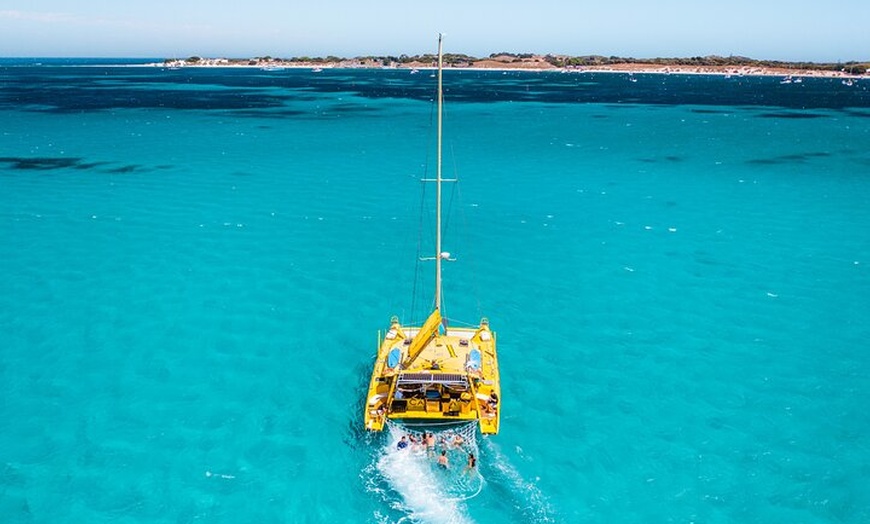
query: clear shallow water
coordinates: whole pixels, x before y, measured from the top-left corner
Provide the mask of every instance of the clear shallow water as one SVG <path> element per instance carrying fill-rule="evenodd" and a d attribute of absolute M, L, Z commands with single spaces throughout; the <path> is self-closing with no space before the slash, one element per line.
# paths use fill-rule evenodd
<path fill-rule="evenodd" d="M 869 416 L 870 242 L 870 97 L 865 79 L 852 86 L 821 78 L 783 86 L 778 79 L 639 75 L 636 83 L 624 76 L 448 72 L 447 171 L 463 180 L 451 198 L 447 248 L 460 258 L 446 269 L 447 314 L 461 321 L 488 315 L 500 337 L 505 408 L 501 435 L 480 442 L 481 492 L 469 500 L 437 502 L 444 487 L 423 463 L 393 454 L 391 437 L 362 434 L 360 411 L 378 330 L 396 313 L 408 321 L 424 315 L 428 269 L 411 301 L 420 213 L 419 182 L 431 160 L 432 81 L 426 72 L 204 70 L 164 71 L 153 68 L 10 67 L 0 70 L 0 222 L 0 333 L 0 514 L 5 522 L 745 522 L 862 522 L 868 519 Z"/>

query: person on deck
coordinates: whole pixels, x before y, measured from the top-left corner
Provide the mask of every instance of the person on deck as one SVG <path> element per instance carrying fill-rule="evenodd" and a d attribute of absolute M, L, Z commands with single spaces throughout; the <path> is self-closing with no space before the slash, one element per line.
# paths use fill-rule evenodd
<path fill-rule="evenodd" d="M 490 397 L 488 401 L 488 406 L 490 411 L 494 413 L 496 412 L 499 400 L 498 396 L 494 391 L 490 393 Z"/>

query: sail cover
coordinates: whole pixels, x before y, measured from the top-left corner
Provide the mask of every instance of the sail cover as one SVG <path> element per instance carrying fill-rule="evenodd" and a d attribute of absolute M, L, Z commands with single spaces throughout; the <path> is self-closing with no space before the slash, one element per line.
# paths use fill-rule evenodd
<path fill-rule="evenodd" d="M 418 332 L 413 338 L 413 340 L 408 350 L 408 356 L 403 366 L 404 368 L 408 368 L 420 353 L 437 333 L 441 322 L 441 317 L 439 309 L 435 309 L 430 315 Z"/>

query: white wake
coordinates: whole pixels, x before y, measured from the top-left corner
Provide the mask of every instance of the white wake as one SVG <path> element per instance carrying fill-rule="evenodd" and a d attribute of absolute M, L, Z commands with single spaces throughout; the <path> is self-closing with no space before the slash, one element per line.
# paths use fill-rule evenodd
<path fill-rule="evenodd" d="M 549 523 L 556 522 L 555 513 L 546 497 L 535 483 L 525 480 L 519 472 L 510 462 L 507 456 L 502 453 L 499 447 L 490 440 L 486 440 L 483 445 L 486 449 L 486 454 L 489 459 L 490 468 L 496 472 L 493 479 L 493 483 L 503 483 L 507 485 L 514 498 L 515 509 L 522 513 L 526 522 L 537 523 Z"/>
<path fill-rule="evenodd" d="M 375 458 L 374 467 L 369 469 L 370 473 L 382 479 L 386 489 L 378 488 L 378 482 L 370 482 L 370 491 L 379 492 L 392 509 L 404 514 L 395 524 L 470 524 L 474 522 L 469 515 L 464 501 L 475 496 L 482 490 L 484 480 L 476 470 L 466 471 L 468 451 L 478 455 L 476 445 L 466 445 L 461 448 L 446 446 L 450 466 L 446 470 L 438 466 L 436 458 L 443 446 L 438 446 L 436 451 L 431 453 L 422 445 L 410 445 L 404 449 L 396 449 L 402 435 L 407 434 L 398 426 L 389 426 L 386 442 Z M 385 524 L 392 521 L 384 515 L 375 515 Z"/>

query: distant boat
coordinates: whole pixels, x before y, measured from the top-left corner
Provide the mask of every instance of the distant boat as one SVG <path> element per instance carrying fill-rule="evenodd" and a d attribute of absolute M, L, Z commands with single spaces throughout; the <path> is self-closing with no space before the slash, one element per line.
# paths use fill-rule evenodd
<path fill-rule="evenodd" d="M 271 72 L 280 71 L 284 71 L 286 67 L 274 65 L 269 65 L 261 68 L 261 70 Z"/>
<path fill-rule="evenodd" d="M 442 262 L 451 260 L 450 253 L 442 251 L 441 207 L 442 165 L 443 63 L 442 38 L 439 34 L 438 45 L 437 136 L 436 179 L 426 181 L 436 183 L 436 230 L 434 255 L 423 260 L 435 261 L 434 305 L 430 314 L 422 325 L 403 325 L 397 316 L 392 317 L 389 328 L 379 342 L 367 393 L 364 411 L 364 426 L 369 431 L 382 431 L 389 422 L 431 431 L 448 427 L 463 432 L 480 430 L 482 434 L 495 434 L 499 432 L 501 390 L 495 335 L 485 317 L 475 327 L 452 327 L 442 315 Z"/>
<path fill-rule="evenodd" d="M 316 67 L 312 69 L 312 72 L 318 73 L 323 71 L 323 69 L 319 67 Z"/>

